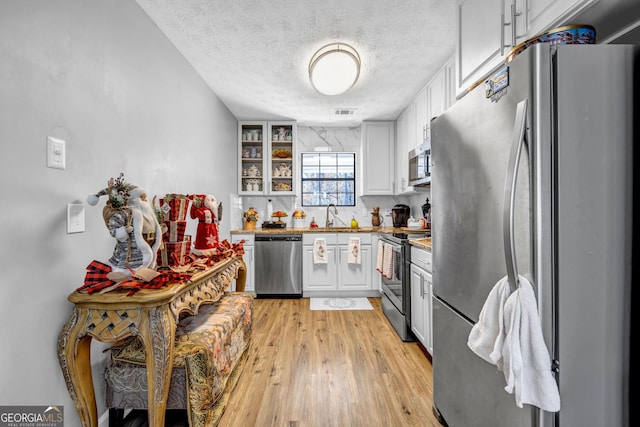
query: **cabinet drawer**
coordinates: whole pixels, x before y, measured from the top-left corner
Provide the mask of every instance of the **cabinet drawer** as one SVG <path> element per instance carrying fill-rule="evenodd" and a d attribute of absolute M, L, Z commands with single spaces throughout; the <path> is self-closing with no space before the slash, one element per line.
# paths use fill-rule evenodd
<path fill-rule="evenodd" d="M 252 233 L 242 233 L 240 234 L 232 234 L 231 237 L 231 243 L 237 243 L 241 241 L 241 240 L 245 240 L 245 245 L 254 245 L 255 239 L 255 235 Z"/>
<path fill-rule="evenodd" d="M 338 244 L 344 244 L 344 245 L 348 244 L 349 238 L 357 237 L 360 238 L 361 245 L 371 245 L 371 233 L 337 233 L 338 240 Z"/>
<path fill-rule="evenodd" d="M 414 247 L 411 247 L 411 262 L 429 272 L 432 272 L 432 256 L 431 252 L 426 250 Z"/>
<path fill-rule="evenodd" d="M 316 233 L 302 233 L 303 245 L 313 245 L 316 238 L 324 238 L 327 245 L 337 245 L 337 233 L 328 233 L 318 232 Z"/>

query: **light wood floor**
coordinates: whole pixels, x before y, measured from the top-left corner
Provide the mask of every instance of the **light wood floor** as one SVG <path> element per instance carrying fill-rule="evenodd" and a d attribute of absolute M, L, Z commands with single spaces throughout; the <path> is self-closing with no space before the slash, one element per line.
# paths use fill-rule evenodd
<path fill-rule="evenodd" d="M 382 313 L 380 298 L 369 298 L 375 310 L 349 311 L 310 311 L 308 298 L 298 299 L 258 299 L 254 301 L 253 342 L 249 359 L 220 423 L 220 427 L 251 426 L 385 426 L 440 426 L 432 412 L 432 370 L 430 362 L 418 344 L 402 342 Z"/>
<path fill-rule="evenodd" d="M 308 298 L 296 299 L 254 299 L 253 338 L 248 361 L 218 427 L 403 427 L 408 426 L 441 427 L 432 412 L 432 369 L 430 361 L 417 343 L 406 343 L 401 340 L 382 313 L 380 298 L 368 298 L 375 310 L 349 311 L 310 311 Z M 167 414 L 167 426 L 187 426 L 186 412 Z M 139 417 L 131 417 L 126 426 L 146 426 L 146 412 L 142 411 Z"/>

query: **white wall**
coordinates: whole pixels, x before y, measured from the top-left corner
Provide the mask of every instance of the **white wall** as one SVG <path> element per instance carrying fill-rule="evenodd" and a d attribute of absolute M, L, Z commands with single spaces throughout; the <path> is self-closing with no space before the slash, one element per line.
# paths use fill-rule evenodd
<path fill-rule="evenodd" d="M 150 195 L 173 193 L 212 193 L 225 202 L 236 187 L 236 120 L 133 0 L 16 0 L 0 2 L 0 183 L 2 190 L 0 264 L 0 325 L 2 348 L 0 352 L 0 405 L 64 405 L 67 426 L 80 425 L 62 377 L 57 358 L 57 337 L 72 308 L 66 296 L 83 283 L 85 268 L 92 260 L 107 260 L 114 246 L 101 217 L 104 199 L 95 207 L 86 206 L 86 232 L 66 235 L 66 204 L 86 200 L 87 195 L 105 187 L 108 179 L 124 172 L 126 180 L 147 190 Z M 46 168 L 45 143 L 48 134 L 67 142 L 67 170 Z M 97 349 L 94 353 L 94 374 L 100 370 L 105 356 Z M 97 384 L 99 414 L 104 412 L 103 385 Z M 222 238 L 228 238 L 228 221 L 222 225 Z"/>

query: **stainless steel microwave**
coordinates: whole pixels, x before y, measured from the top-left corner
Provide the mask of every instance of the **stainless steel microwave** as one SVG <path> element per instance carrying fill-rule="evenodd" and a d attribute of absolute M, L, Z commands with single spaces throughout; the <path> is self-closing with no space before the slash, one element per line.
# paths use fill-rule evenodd
<path fill-rule="evenodd" d="M 421 186 L 430 184 L 431 179 L 430 158 L 430 142 L 421 144 L 409 152 L 408 159 L 409 165 L 408 169 L 409 173 L 409 185 L 414 186 Z"/>

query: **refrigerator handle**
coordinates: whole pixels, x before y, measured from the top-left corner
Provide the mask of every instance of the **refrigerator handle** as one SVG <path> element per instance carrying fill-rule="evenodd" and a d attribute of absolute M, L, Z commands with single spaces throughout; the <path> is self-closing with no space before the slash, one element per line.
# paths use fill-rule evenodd
<path fill-rule="evenodd" d="M 528 106 L 528 101 L 526 98 L 517 105 L 510 155 L 504 191 L 503 216 L 503 234 L 507 276 L 511 292 L 517 289 L 519 285 L 514 235 L 514 218 L 515 194 L 519 165 L 523 147 L 525 143 L 525 137 L 526 121 Z"/>

